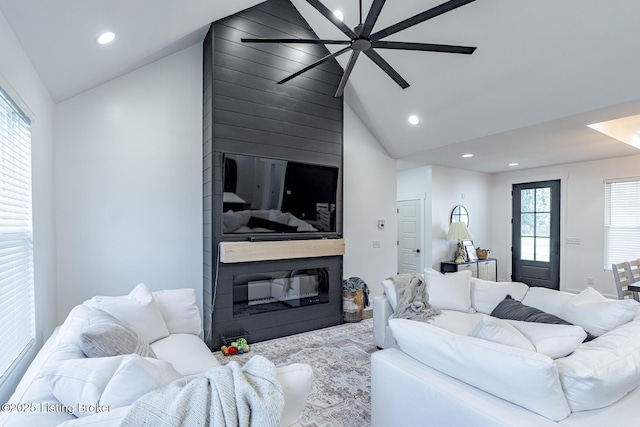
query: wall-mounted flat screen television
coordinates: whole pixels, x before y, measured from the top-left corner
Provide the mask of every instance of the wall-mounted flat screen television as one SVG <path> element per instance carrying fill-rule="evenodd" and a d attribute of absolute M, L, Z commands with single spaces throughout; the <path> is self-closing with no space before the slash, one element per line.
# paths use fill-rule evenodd
<path fill-rule="evenodd" d="M 339 168 L 335 167 L 257 156 L 226 153 L 223 156 L 223 234 L 276 233 L 336 233 L 336 210 Z"/>

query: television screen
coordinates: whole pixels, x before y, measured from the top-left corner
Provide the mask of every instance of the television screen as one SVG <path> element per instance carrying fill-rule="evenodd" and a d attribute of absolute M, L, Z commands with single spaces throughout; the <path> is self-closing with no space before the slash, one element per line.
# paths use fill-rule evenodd
<path fill-rule="evenodd" d="M 339 168 L 249 155 L 223 154 L 223 234 L 260 233 L 309 233 L 336 232 L 336 205 Z"/>

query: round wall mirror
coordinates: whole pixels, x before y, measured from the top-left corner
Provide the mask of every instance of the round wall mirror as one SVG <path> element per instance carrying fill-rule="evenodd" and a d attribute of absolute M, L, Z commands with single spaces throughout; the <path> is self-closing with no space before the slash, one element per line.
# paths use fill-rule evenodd
<path fill-rule="evenodd" d="M 469 214 L 466 208 L 462 205 L 458 205 L 453 208 L 453 209 L 451 213 L 450 223 L 455 222 L 461 222 L 465 223 L 466 226 L 469 227 Z"/>

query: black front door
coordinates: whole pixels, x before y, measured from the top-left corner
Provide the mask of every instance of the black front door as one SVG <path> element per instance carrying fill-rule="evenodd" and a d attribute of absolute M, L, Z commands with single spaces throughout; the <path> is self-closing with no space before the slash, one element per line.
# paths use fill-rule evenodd
<path fill-rule="evenodd" d="M 532 286 L 539 286 L 559 290 L 560 242 L 560 180 L 514 184 L 512 195 L 513 210 L 512 229 L 512 280 L 522 282 Z"/>

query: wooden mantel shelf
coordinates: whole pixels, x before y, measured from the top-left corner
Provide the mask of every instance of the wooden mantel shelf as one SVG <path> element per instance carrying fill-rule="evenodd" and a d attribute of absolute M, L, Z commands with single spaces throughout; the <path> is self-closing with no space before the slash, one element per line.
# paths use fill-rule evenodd
<path fill-rule="evenodd" d="M 234 263 L 260 261 L 268 261 L 288 259 L 306 258 L 343 255 L 345 250 L 345 244 L 344 239 L 312 239 L 306 240 L 267 241 L 259 242 L 220 242 L 220 262 L 225 263 Z"/>

